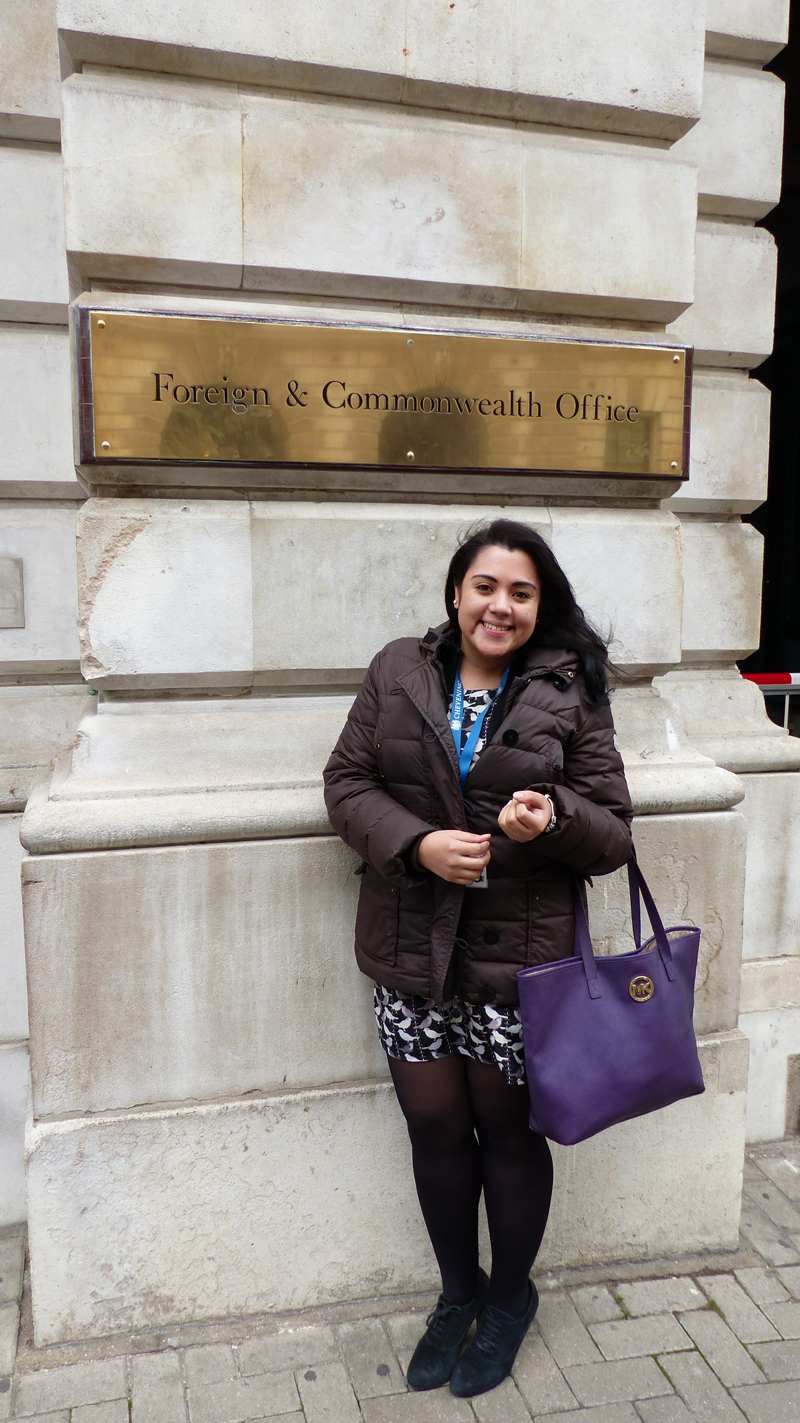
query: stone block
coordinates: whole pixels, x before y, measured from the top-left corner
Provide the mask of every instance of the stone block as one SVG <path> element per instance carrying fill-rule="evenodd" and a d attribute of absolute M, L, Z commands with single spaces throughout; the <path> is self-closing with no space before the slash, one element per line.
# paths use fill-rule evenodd
<path fill-rule="evenodd" d="M 58 1115 L 160 1102 L 237 1096 L 250 1091 L 296 1090 L 321 1083 L 372 1078 L 386 1071 L 372 1021 L 371 986 L 355 967 L 352 939 L 358 881 L 352 852 L 331 836 L 27 859 L 24 867 L 36 1115 Z M 52 994 L 54 972 L 64 991 Z"/>
<path fill-rule="evenodd" d="M 251 682 L 253 654 L 250 506 L 236 502 L 127 500 L 123 502 L 90 501 L 79 514 L 78 533 L 81 650 L 84 675 L 96 685 L 238 685 Z"/>
<path fill-rule="evenodd" d="M 731 663 L 758 648 L 760 636 L 760 598 L 763 550 L 762 536 L 751 526 L 735 520 L 723 523 L 713 523 L 688 515 L 681 517 L 684 585 L 682 643 L 682 663 Z"/>
<path fill-rule="evenodd" d="M 631 147 L 555 137 L 551 141 L 529 133 L 522 143 L 522 247 L 517 307 L 534 311 L 671 321 L 694 297 L 694 216 L 696 209 L 696 175 L 694 167 Z M 674 222 L 664 223 L 664 210 L 674 215 Z M 581 210 L 576 209 L 575 196 L 580 195 Z"/>
<path fill-rule="evenodd" d="M 400 6 L 385 0 L 335 15 L 306 0 L 299 0 L 288 28 L 268 6 L 249 13 L 230 6 L 222 12 L 209 0 L 190 6 L 181 0 L 166 11 L 132 8 L 122 0 L 62 0 L 58 12 L 62 37 L 76 68 L 87 62 L 183 74 L 456 111 L 675 139 L 689 127 L 700 113 L 703 45 L 702 12 L 694 0 L 679 0 L 658 20 L 645 0 L 617 0 L 602 24 L 589 0 L 580 0 L 567 27 L 542 0 L 513 12 L 499 0 L 488 0 L 477 11 L 414 0 Z M 592 64 L 586 64 L 586 46 L 591 45 Z"/>
<path fill-rule="evenodd" d="M 742 1385 L 756 1383 L 763 1380 L 763 1374 L 725 1321 L 712 1310 L 695 1310 L 680 1316 L 680 1323 L 690 1336 L 703 1357 L 710 1365 L 722 1383 L 729 1388 Z"/>
<path fill-rule="evenodd" d="M 739 1412 L 732 1400 L 705 1361 L 696 1351 L 664 1356 L 657 1360 L 690 1410 L 691 1417 L 712 1420 L 716 1423 L 740 1423 Z"/>
<path fill-rule="evenodd" d="M 23 1157 L 25 1124 L 30 1086 L 29 1056 L 27 1042 L 0 1043 L 0 1227 L 24 1222 L 26 1215 L 26 1182 Z"/>
<path fill-rule="evenodd" d="M 705 1296 L 689 1277 L 675 1277 L 618 1285 L 615 1293 L 624 1305 L 627 1314 L 635 1316 L 682 1310 L 688 1311 L 707 1308 Z"/>
<path fill-rule="evenodd" d="M 0 326 L 0 419 L 4 433 L 3 448 L 0 457 L 0 498 L 52 498 L 82 500 L 84 493 L 76 478 L 72 444 L 72 407 L 69 335 L 65 328 L 49 328 L 43 325 Z"/>
<path fill-rule="evenodd" d="M 763 65 L 773 58 L 788 42 L 789 0 L 706 0 L 706 51 L 710 54 L 753 61 Z"/>
<path fill-rule="evenodd" d="M 13 686 L 0 687 L 0 811 L 7 812 L 23 809 L 33 784 L 53 763 L 54 759 L 73 744 L 80 715 L 90 704 L 84 684 Z"/>
<path fill-rule="evenodd" d="M 631 1360 L 627 1359 L 566 1369 L 565 1376 L 570 1387 L 584 1407 L 594 1407 L 636 1399 L 640 1399 L 671 1394 L 671 1386 L 652 1358 L 639 1358 Z"/>
<path fill-rule="evenodd" d="M 0 321 L 66 324 L 69 297 L 64 242 L 64 223 L 61 155 L 52 149 L 8 145 L 0 147 L 0 185 L 4 193 L 0 210 Z"/>
<path fill-rule="evenodd" d="M 402 1393 L 406 1391 L 406 1383 L 389 1342 L 381 1321 L 376 1318 L 341 1324 L 338 1331 L 341 1353 L 358 1399 Z"/>
<path fill-rule="evenodd" d="M 742 987 L 740 1009 L 745 1014 L 771 1011 L 780 1008 L 800 1008 L 800 953 L 795 943 L 795 952 L 782 957 L 756 958 L 744 959 L 742 966 Z"/>
<path fill-rule="evenodd" d="M 30 1239 L 36 1343 L 241 1313 L 288 1309 L 380 1294 L 434 1288 L 436 1270 L 414 1194 L 406 1129 L 389 1083 L 354 1085 L 196 1105 L 113 1113 L 33 1124 L 29 1138 Z M 736 1245 L 740 1201 L 744 1092 L 718 1094 L 711 1086 L 705 1094 L 619 1127 L 575 1148 L 557 1148 L 554 1207 L 539 1263 L 541 1269 Z M 521 1356 L 515 1371 L 525 1399 L 528 1391 Z"/>
<path fill-rule="evenodd" d="M 78 669 L 77 590 L 75 547 L 75 507 L 47 503 L 3 501 L 0 505 L 0 553 L 22 559 L 25 627 L 0 630 L 0 672 L 7 674 L 33 673 L 37 675 L 76 673 Z"/>
<path fill-rule="evenodd" d="M 701 218 L 697 221 L 696 240 L 695 297 L 693 306 L 666 328 L 669 338 L 695 348 L 696 359 L 703 365 L 748 368 L 759 365 L 772 352 L 776 269 L 776 250 L 774 239 L 765 229 Z"/>
<path fill-rule="evenodd" d="M 390 638 L 420 634 L 444 619 L 443 588 L 447 566 L 458 537 L 476 521 L 475 506 L 283 503 L 195 500 L 91 500 L 82 508 L 78 527 L 84 675 L 99 687 L 252 685 L 299 685 L 336 679 L 356 686 L 372 657 Z M 669 512 L 533 509 L 515 511 L 551 540 L 589 616 L 613 635 L 612 654 L 621 665 L 649 674 L 679 661 L 680 555 L 677 522 Z M 293 600 L 315 586 L 315 617 L 301 620 L 275 618 L 275 579 Z M 506 511 L 489 506 L 479 512 L 486 520 Z"/>
<path fill-rule="evenodd" d="M 770 392 L 759 382 L 739 372 L 695 367 L 693 381 L 690 456 L 690 477 L 663 506 L 678 512 L 717 513 L 749 513 L 766 499 L 769 446 Z"/>
<path fill-rule="evenodd" d="M 20 814 L 2 814 L 0 818 L 0 919 L 3 924 L 3 932 L 0 936 L 0 982 L 4 986 L 0 998 L 0 1042 L 14 1042 L 28 1037 L 28 1022 L 20 873 L 22 850 L 19 840 Z"/>
<path fill-rule="evenodd" d="M 681 718 L 690 742 L 699 752 L 740 777 L 761 772 L 795 771 L 800 768 L 800 742 L 774 723 L 766 714 L 764 698 L 759 688 L 743 678 L 736 666 L 694 665 L 687 663 L 654 680 L 654 686 Z M 742 799 L 748 782 L 740 778 Z"/>
<path fill-rule="evenodd" d="M 751 67 L 706 60 L 702 114 L 699 122 L 671 149 L 678 157 L 698 164 L 698 203 L 700 213 L 755 218 L 764 217 L 780 199 L 783 122 L 784 84 L 776 76 Z"/>
<path fill-rule="evenodd" d="M 778 1339 L 778 1332 L 748 1296 L 732 1274 L 701 1276 L 702 1288 L 708 1296 L 719 1308 L 736 1335 L 743 1343 L 749 1344 Z M 757 1351 L 751 1351 L 757 1356 Z"/>
<path fill-rule="evenodd" d="M 747 825 L 747 867 L 744 907 L 743 954 L 746 960 L 761 960 L 776 956 L 800 956 L 800 886 L 797 869 L 800 859 L 800 774 L 794 772 L 751 775 L 742 778 L 747 792 L 740 808 Z M 779 999 L 765 1007 L 778 1006 Z"/>
<path fill-rule="evenodd" d="M 38 0 L 34 5 L 27 0 L 7 0 L 4 9 L 4 32 L 0 63 L 0 137 L 38 141 L 58 142 L 60 130 L 60 79 L 55 0 Z"/>
<path fill-rule="evenodd" d="M 539 133 L 458 121 L 429 113 L 411 114 L 326 100 L 302 101 L 251 92 L 243 96 L 245 287 L 368 295 L 550 311 L 671 320 L 692 301 L 695 168 L 619 144 L 605 146 L 578 138 L 546 139 Z M 586 203 L 586 221 L 575 213 L 575 196 Z M 570 222 L 564 222 L 564 188 L 570 195 Z M 666 204 L 674 216 L 667 229 L 660 218 Z M 375 222 L 376 205 L 386 216 Z"/>
<path fill-rule="evenodd" d="M 696 924 L 702 929 L 695 999 L 695 1029 L 700 1034 L 736 1028 L 738 1014 L 745 841 L 745 823 L 736 812 L 708 813 L 692 815 L 644 816 L 635 820 L 635 840 L 639 860 L 665 925 Z M 613 875 L 598 877 L 589 892 L 589 920 L 596 952 L 633 951 L 627 873 L 619 870 Z"/>
<path fill-rule="evenodd" d="M 94 71 L 70 76 L 62 88 L 66 245 L 78 269 L 93 276 L 140 278 L 203 285 L 240 286 L 242 257 L 241 128 L 239 94 L 233 86 Z M 113 164 L 108 159 L 108 132 L 115 133 Z"/>
<path fill-rule="evenodd" d="M 739 1020 L 741 1030 L 750 1041 L 750 1070 L 747 1103 L 747 1141 L 754 1142 L 781 1140 L 787 1133 L 787 1081 L 788 1059 L 800 1055 L 800 1007 L 775 1007 L 766 1010 L 743 1012 Z"/>
<path fill-rule="evenodd" d="M 111 1359 L 99 1359 L 22 1374 L 17 1381 L 15 1408 L 17 1414 L 40 1413 L 126 1397 L 125 1359 L 120 1357 Z"/>

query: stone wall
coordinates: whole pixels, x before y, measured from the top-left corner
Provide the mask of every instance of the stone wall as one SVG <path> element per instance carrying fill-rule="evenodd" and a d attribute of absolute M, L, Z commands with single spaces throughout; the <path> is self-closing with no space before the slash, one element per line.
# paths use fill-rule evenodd
<path fill-rule="evenodd" d="M 737 1231 L 749 1049 L 737 1025 L 744 926 L 746 1024 L 784 1000 L 789 980 L 754 965 L 800 952 L 786 916 L 762 917 L 788 873 L 790 816 L 800 756 L 734 666 L 758 641 L 761 540 L 740 518 L 765 498 L 769 393 L 747 374 L 770 352 L 775 269 L 773 239 L 753 224 L 778 201 L 782 85 L 759 68 L 786 42 L 786 4 L 708 4 L 693 0 L 625 0 L 572 6 L 568 25 L 549 5 L 455 4 L 294 5 L 290 29 L 271 7 L 140 7 L 114 0 L 17 6 L 39 60 L 5 78 L 8 181 L 39 195 L 34 231 L 8 230 L 0 359 L 33 364 L 59 417 L 33 431 L 12 408 L 6 535 L 40 596 L 44 629 L 3 632 L 17 678 L 76 677 L 78 627 L 82 673 L 98 695 L 81 721 L 74 747 L 29 800 L 22 827 L 33 1090 L 27 1133 L 35 1335 L 40 1342 L 240 1311 L 284 1308 L 431 1283 L 434 1270 L 414 1201 L 403 1131 L 370 1026 L 369 991 L 351 963 L 354 860 L 331 834 L 321 799 L 321 769 L 370 657 L 385 640 L 441 620 L 443 571 L 457 534 L 476 518 L 511 506 L 549 539 L 628 679 L 615 695 L 615 717 L 637 812 L 636 844 L 665 916 L 703 927 L 697 1019 L 706 1095 L 557 1155 L 558 1194 L 541 1261 L 565 1264 L 733 1245 Z M 360 472 L 277 471 L 257 488 L 223 472 L 187 468 L 182 487 L 97 486 L 77 520 L 77 607 L 69 570 L 78 491 L 70 449 L 68 294 L 74 303 L 506 335 L 571 336 L 693 346 L 695 354 L 691 479 L 678 489 L 595 480 L 404 474 L 368 483 Z M 63 717 L 24 764 L 45 764 L 66 732 L 65 695 L 9 689 L 9 723 L 25 729 L 47 704 Z M 592 890 L 592 935 L 607 952 L 626 945 L 623 885 L 615 875 Z M 753 1071 L 782 1082 L 794 1042 L 788 1029 L 776 1049 L 753 1034 Z"/>

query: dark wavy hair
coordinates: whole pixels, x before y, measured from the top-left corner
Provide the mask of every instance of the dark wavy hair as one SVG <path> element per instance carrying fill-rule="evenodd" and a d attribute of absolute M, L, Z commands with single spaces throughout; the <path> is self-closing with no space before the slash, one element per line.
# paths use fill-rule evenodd
<path fill-rule="evenodd" d="M 563 648 L 578 653 L 589 698 L 597 703 L 608 699 L 608 674 L 613 668 L 609 661 L 607 646 L 597 631 L 591 626 L 577 602 L 571 584 L 546 541 L 528 525 L 505 518 L 501 518 L 472 530 L 460 543 L 450 563 L 445 586 L 445 603 L 452 633 L 461 636 L 454 598 L 455 592 L 482 550 L 490 545 L 527 553 L 537 569 L 541 584 L 541 598 L 536 626 L 530 642 L 546 647 Z"/>

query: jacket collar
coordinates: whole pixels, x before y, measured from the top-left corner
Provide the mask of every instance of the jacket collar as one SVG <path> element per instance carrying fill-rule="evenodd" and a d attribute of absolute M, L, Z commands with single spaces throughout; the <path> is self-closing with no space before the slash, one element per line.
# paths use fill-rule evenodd
<path fill-rule="evenodd" d="M 580 666 L 580 659 L 576 651 L 547 647 L 537 644 L 534 637 L 514 654 L 512 661 L 512 679 L 528 676 L 545 676 L 558 673 L 572 680 Z M 420 649 L 425 655 L 439 663 L 444 673 L 448 688 L 454 683 L 460 648 L 460 641 L 447 622 L 429 630 L 424 638 L 420 639 Z"/>

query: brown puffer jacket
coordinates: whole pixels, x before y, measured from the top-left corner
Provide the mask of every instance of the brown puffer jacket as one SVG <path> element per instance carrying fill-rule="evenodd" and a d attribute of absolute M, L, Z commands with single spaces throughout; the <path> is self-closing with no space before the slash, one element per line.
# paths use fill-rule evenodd
<path fill-rule="evenodd" d="M 487 716 L 487 744 L 460 793 L 457 757 L 447 712 L 460 654 L 445 625 L 420 640 L 406 638 L 388 644 L 373 661 L 325 770 L 325 799 L 333 828 L 365 861 L 356 924 L 356 957 L 362 971 L 381 985 L 441 1001 L 458 992 L 469 1001 L 506 1005 L 518 1003 L 516 972 L 522 967 L 562 958 L 573 953 L 572 871 L 581 876 L 610 872 L 629 860 L 631 805 L 609 706 L 589 702 L 577 654 L 527 645 L 515 656 L 505 692 Z M 491 834 L 487 889 L 467 889 L 415 868 L 413 851 L 423 835 L 444 827 Z M 514 791 L 528 788 L 552 795 L 557 809 L 557 828 L 525 845 L 513 842 L 499 830 L 497 815 Z"/>

